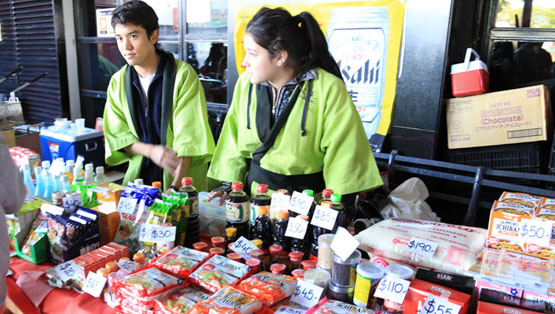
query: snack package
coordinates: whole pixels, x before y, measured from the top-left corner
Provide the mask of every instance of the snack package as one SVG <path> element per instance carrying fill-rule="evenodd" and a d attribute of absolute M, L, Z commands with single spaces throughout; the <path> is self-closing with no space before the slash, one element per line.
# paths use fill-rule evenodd
<path fill-rule="evenodd" d="M 241 290 L 251 294 L 264 302 L 264 304 L 270 306 L 294 294 L 298 282 L 292 277 L 287 275 L 279 275 L 268 272 L 260 272 L 240 282 L 238 288 Z"/>
<path fill-rule="evenodd" d="M 271 308 L 274 310 L 274 314 L 303 314 L 307 312 L 308 308 L 305 307 L 294 302 L 292 302 L 288 300 L 283 300 L 285 301 L 280 302 Z"/>
<path fill-rule="evenodd" d="M 367 251 L 371 256 L 378 255 L 423 267 L 445 272 L 464 275 L 465 273 L 475 261 L 477 256 L 485 245 L 486 235 L 485 229 L 435 222 L 408 219 L 392 218 L 377 223 L 355 236 L 360 243 L 359 248 Z M 413 253 L 408 250 L 408 246 L 412 238 L 425 240 L 436 243 L 438 247 L 434 255 L 430 257 Z"/>
<path fill-rule="evenodd" d="M 376 313 L 373 310 L 360 307 L 350 304 L 335 300 L 328 300 L 327 302 L 320 306 L 317 310 L 312 313 L 317 314 L 356 314 L 363 313 L 372 314 Z M 412 313 L 417 313 L 415 312 L 409 312 Z"/>
<path fill-rule="evenodd" d="M 202 300 L 207 300 L 210 296 L 210 295 L 192 286 L 191 286 L 174 293 L 173 293 L 162 299 L 156 301 L 156 313 L 165 314 L 177 314 L 186 313 L 198 302 Z"/>
<path fill-rule="evenodd" d="M 183 278 L 189 275 L 199 263 L 205 260 L 209 255 L 208 253 L 187 248 L 181 246 L 177 246 L 158 258 L 150 262 L 149 264 L 157 268 L 180 278 Z"/>
<path fill-rule="evenodd" d="M 229 259 L 219 255 L 213 255 L 210 259 L 195 270 L 189 277 L 196 284 L 212 292 L 216 292 L 225 285 L 232 285 L 247 274 L 250 268 L 246 265 Z"/>
<path fill-rule="evenodd" d="M 155 268 L 147 268 L 147 269 L 128 275 L 123 278 L 116 283 L 116 288 L 119 292 L 117 293 L 124 293 L 131 296 L 153 299 L 157 296 L 169 290 L 177 287 L 183 284 L 183 280 L 167 274 Z"/>
<path fill-rule="evenodd" d="M 477 314 L 497 314 L 501 313 L 522 314 L 531 314 L 544 313 L 542 312 L 538 312 L 530 310 L 527 310 L 520 308 L 511 307 L 511 306 L 495 304 L 482 301 L 478 301 Z"/>
<path fill-rule="evenodd" d="M 189 314 L 250 314 L 257 313 L 262 307 L 262 303 L 241 291 L 231 287 L 226 287 L 221 289 L 209 298 L 208 300 L 200 301 L 192 308 Z"/>
<path fill-rule="evenodd" d="M 444 286 L 432 283 L 417 279 L 413 279 L 411 283 L 403 304 L 404 308 L 404 313 L 419 313 L 424 305 L 425 307 L 426 300 L 430 294 L 432 294 L 438 297 L 443 298 L 448 302 L 457 305 L 461 307 L 459 313 L 467 313 L 470 303 L 471 295 L 448 288 Z"/>

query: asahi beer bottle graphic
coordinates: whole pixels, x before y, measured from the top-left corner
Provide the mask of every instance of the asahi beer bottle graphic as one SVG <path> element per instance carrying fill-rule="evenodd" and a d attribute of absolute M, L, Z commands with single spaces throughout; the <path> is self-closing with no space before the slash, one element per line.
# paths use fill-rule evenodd
<path fill-rule="evenodd" d="M 389 20 L 386 7 L 352 7 L 333 9 L 327 31 L 327 38 L 330 52 L 338 64 L 346 86 L 359 113 L 368 139 L 377 132 L 378 127 L 381 117 L 381 105 L 383 98 L 385 79 L 385 70 L 389 32 Z"/>

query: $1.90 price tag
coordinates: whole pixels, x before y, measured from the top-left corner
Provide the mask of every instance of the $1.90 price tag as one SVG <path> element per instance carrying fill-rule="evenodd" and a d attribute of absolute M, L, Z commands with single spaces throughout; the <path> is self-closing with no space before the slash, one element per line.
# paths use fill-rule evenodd
<path fill-rule="evenodd" d="M 95 297 L 98 298 L 102 292 L 107 280 L 107 278 L 94 272 L 90 271 L 88 274 L 83 287 L 83 291 L 86 292 Z"/>
<path fill-rule="evenodd" d="M 324 228 L 329 230 L 333 230 L 338 213 L 338 211 L 324 206 L 316 205 L 313 217 L 311 223 L 313 225 Z"/>
<path fill-rule="evenodd" d="M 302 215 L 308 215 L 309 212 L 314 200 L 314 198 L 310 196 L 294 191 L 291 197 L 289 204 L 289 208 L 293 211 Z"/>
<path fill-rule="evenodd" d="M 291 298 L 291 301 L 306 307 L 310 308 L 317 304 L 323 291 L 323 288 L 313 284 L 306 282 L 303 280 L 299 280 L 297 283 L 297 287 L 294 294 Z"/>
<path fill-rule="evenodd" d="M 304 239 L 304 237 L 306 233 L 308 225 L 308 221 L 306 221 L 297 217 L 294 217 L 289 219 L 285 235 L 287 237 L 291 237 L 299 239 Z"/>
<path fill-rule="evenodd" d="M 396 303 L 402 304 L 408 291 L 410 283 L 409 281 L 393 276 L 386 276 L 381 279 L 375 292 L 375 296 L 386 300 L 390 300 Z"/>
<path fill-rule="evenodd" d="M 532 220 L 528 220 L 521 223 L 520 230 L 520 235 L 524 242 L 533 243 L 539 246 L 548 246 L 550 242 L 551 238 L 552 230 L 552 222 L 548 222 Z"/>
<path fill-rule="evenodd" d="M 247 239 L 242 236 L 237 239 L 238 240 L 234 242 L 232 246 L 230 247 L 232 251 L 241 255 L 246 260 L 251 258 L 250 252 L 253 250 L 257 250 L 259 248 Z"/>
<path fill-rule="evenodd" d="M 140 234 L 139 241 L 146 242 L 151 242 L 155 243 L 175 241 L 176 235 L 176 226 L 164 226 L 148 224 L 141 224 Z"/>
<path fill-rule="evenodd" d="M 449 302 L 443 298 L 436 296 L 432 294 L 429 294 L 420 311 L 421 314 L 456 314 L 460 312 L 461 306 Z"/>
<path fill-rule="evenodd" d="M 72 259 L 70 261 L 60 264 L 59 265 L 55 267 L 56 272 L 58 273 L 63 282 L 65 282 L 77 276 L 79 272 L 75 263 Z"/>
<path fill-rule="evenodd" d="M 134 198 L 121 197 L 119 202 L 118 204 L 117 211 L 122 213 L 132 215 L 135 211 L 136 206 L 138 200 Z"/>
<path fill-rule="evenodd" d="M 438 247 L 438 244 L 434 242 L 421 239 L 414 237 L 412 237 L 407 246 L 407 250 L 412 253 L 428 257 L 433 257 L 435 254 Z"/>

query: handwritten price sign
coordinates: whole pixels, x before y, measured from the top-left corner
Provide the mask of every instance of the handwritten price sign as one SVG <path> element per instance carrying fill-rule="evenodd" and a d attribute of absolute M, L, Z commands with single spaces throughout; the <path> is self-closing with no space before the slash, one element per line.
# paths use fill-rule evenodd
<path fill-rule="evenodd" d="M 299 239 L 304 239 L 304 237 L 306 233 L 308 225 L 308 221 L 295 217 L 289 219 L 285 235 L 287 237 L 291 237 Z"/>
<path fill-rule="evenodd" d="M 529 220 L 530 221 L 521 222 L 520 233 L 520 237 L 526 242 L 532 243 L 536 244 L 540 246 L 549 246 L 552 232 L 552 222 L 545 222 L 541 221 Z"/>
<path fill-rule="evenodd" d="M 237 241 L 235 241 L 231 247 L 231 250 L 241 255 L 246 260 L 251 258 L 250 252 L 253 250 L 257 250 L 259 248 L 247 239 L 245 237 L 241 236 Z"/>
<path fill-rule="evenodd" d="M 408 291 L 409 286 L 410 282 L 394 276 L 386 276 L 381 279 L 376 290 L 375 295 L 376 297 L 392 301 L 397 303 L 402 304 Z"/>
<path fill-rule="evenodd" d="M 461 306 L 454 304 L 449 302 L 443 298 L 436 296 L 432 294 L 429 294 L 420 312 L 422 314 L 456 314 L 460 312 Z"/>
<path fill-rule="evenodd" d="M 140 230 L 139 241 L 156 243 L 167 242 L 175 241 L 176 233 L 176 226 L 163 226 L 147 224 L 142 224 Z"/>
<path fill-rule="evenodd" d="M 108 279 L 103 276 L 91 271 L 88 274 L 83 287 L 83 291 L 88 293 L 96 298 L 98 298 L 101 294 L 103 290 L 107 280 Z"/>
<path fill-rule="evenodd" d="M 135 211 L 135 210 L 137 203 L 137 199 L 132 198 L 122 197 L 119 202 L 118 204 L 117 211 L 121 212 L 122 213 L 132 215 Z"/>
<path fill-rule="evenodd" d="M 414 237 L 412 237 L 407 246 L 407 250 L 411 253 L 414 253 L 423 256 L 429 257 L 433 257 L 435 254 L 438 247 L 438 244 L 434 242 L 421 239 Z"/>
<path fill-rule="evenodd" d="M 314 199 L 313 197 L 294 191 L 290 200 L 289 204 L 289 208 L 293 211 L 302 215 L 308 215 L 310 209 L 313 203 Z"/>
<path fill-rule="evenodd" d="M 333 230 L 337 217 L 338 211 L 324 206 L 316 205 L 313 217 L 311 223 L 313 225 L 324 228 L 329 230 Z"/>
<path fill-rule="evenodd" d="M 323 291 L 323 288 L 313 284 L 301 280 L 297 282 L 297 286 L 295 292 L 291 298 L 291 301 L 301 305 L 309 308 L 317 304 Z"/>

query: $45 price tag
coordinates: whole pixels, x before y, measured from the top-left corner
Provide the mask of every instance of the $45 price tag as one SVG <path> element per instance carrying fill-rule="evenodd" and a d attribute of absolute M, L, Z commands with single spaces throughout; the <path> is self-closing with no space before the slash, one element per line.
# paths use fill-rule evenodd
<path fill-rule="evenodd" d="M 148 224 L 141 224 L 140 234 L 139 241 L 146 242 L 151 242 L 155 243 L 175 241 L 176 233 L 176 226 L 163 226 Z"/>
<path fill-rule="evenodd" d="M 95 297 L 98 298 L 102 292 L 107 280 L 107 278 L 94 272 L 90 271 L 88 274 L 83 287 L 83 291 L 86 292 Z"/>
<path fill-rule="evenodd" d="M 532 220 L 521 222 L 520 231 L 520 235 L 522 239 L 526 242 L 533 243 L 540 246 L 548 246 L 550 243 L 552 231 L 552 222 L 548 222 Z"/>
<path fill-rule="evenodd" d="M 395 276 L 386 276 L 381 279 L 376 290 L 375 295 L 376 297 L 392 301 L 396 303 L 402 304 L 403 303 L 409 288 L 410 282 Z"/>
<path fill-rule="evenodd" d="M 245 237 L 241 236 L 238 240 L 234 242 L 230 249 L 239 254 L 246 260 L 251 258 L 249 253 L 253 250 L 257 250 L 259 248 L 247 239 Z"/>
<path fill-rule="evenodd" d="M 323 288 L 313 284 L 306 282 L 303 280 L 299 280 L 297 283 L 297 287 L 294 294 L 291 298 L 291 301 L 306 307 L 310 308 L 317 304 L 323 291 Z"/>
<path fill-rule="evenodd" d="M 311 224 L 320 227 L 330 230 L 333 230 L 338 213 L 338 211 L 333 209 L 318 205 L 316 205 L 315 211 L 312 219 Z"/>
<path fill-rule="evenodd" d="M 429 294 L 420 311 L 421 314 L 456 314 L 460 312 L 461 306 L 449 302 L 443 298 L 436 296 L 432 294 Z"/>
<path fill-rule="evenodd" d="M 421 239 L 414 237 L 413 236 L 407 246 L 407 250 L 411 253 L 414 253 L 423 256 L 429 257 L 433 257 L 435 254 L 438 247 L 438 244 L 434 242 Z"/>
<path fill-rule="evenodd" d="M 290 209 L 293 211 L 302 215 L 308 215 L 310 209 L 313 203 L 314 199 L 313 197 L 294 191 L 291 197 L 289 204 Z"/>

